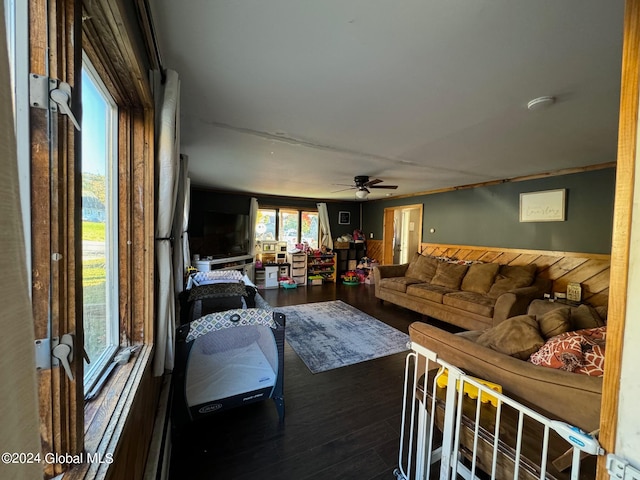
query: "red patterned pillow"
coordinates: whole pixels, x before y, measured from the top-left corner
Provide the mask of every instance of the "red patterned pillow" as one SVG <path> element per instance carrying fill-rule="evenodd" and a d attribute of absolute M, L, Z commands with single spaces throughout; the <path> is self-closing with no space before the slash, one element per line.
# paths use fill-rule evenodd
<path fill-rule="evenodd" d="M 606 326 L 593 328 L 564 333 L 551 338 L 536 352 L 529 359 L 533 364 L 566 370 L 573 372 L 596 376 L 602 376 L 604 368 L 604 348 L 606 337 Z"/>
<path fill-rule="evenodd" d="M 580 338 L 574 335 L 560 334 L 550 339 L 536 352 L 530 356 L 530 362 L 536 365 L 565 370 L 572 372 L 582 364 L 583 357 Z"/>
<path fill-rule="evenodd" d="M 595 345 L 589 350 L 583 353 L 583 365 L 579 367 L 573 372 L 593 376 L 602 377 L 604 373 L 605 344 L 601 345 Z"/>

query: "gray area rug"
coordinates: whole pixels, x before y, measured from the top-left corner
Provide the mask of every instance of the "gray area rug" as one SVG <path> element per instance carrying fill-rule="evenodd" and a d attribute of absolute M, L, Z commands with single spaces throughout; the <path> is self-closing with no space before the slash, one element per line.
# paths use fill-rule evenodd
<path fill-rule="evenodd" d="M 330 301 L 274 308 L 286 315 L 286 340 L 313 374 L 405 351 L 407 350 L 408 335 L 376 319 L 341 301 Z"/>

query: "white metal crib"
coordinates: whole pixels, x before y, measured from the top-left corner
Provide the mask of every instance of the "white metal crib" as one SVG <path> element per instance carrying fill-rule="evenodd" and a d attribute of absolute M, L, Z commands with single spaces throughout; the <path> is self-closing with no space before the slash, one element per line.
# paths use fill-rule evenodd
<path fill-rule="evenodd" d="M 563 422 L 550 419 L 493 389 L 497 388 L 466 374 L 454 366 L 438 358 L 435 353 L 413 342 L 406 361 L 399 466 L 394 473 L 398 479 L 411 480 L 438 478 L 442 480 L 461 478 L 468 479 L 498 479 L 593 478 L 595 467 L 595 456 L 604 454 L 598 442 L 593 436 Z"/>

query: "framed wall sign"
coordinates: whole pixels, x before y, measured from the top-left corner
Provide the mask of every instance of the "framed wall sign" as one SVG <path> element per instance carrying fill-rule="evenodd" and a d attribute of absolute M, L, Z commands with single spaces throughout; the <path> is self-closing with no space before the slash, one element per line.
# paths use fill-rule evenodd
<path fill-rule="evenodd" d="M 524 193 L 520 193 L 520 222 L 540 222 L 561 221 L 565 221 L 565 197 L 566 189 L 553 190 Z"/>
<path fill-rule="evenodd" d="M 339 211 L 338 224 L 342 225 L 346 225 L 350 224 L 350 212 L 344 211 Z"/>

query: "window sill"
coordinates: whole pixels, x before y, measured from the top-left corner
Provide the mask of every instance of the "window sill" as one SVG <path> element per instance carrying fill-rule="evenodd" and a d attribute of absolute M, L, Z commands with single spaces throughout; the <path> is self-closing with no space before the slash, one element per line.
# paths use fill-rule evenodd
<path fill-rule="evenodd" d="M 83 457 L 83 463 L 74 467 L 65 473 L 64 480 L 90 480 L 107 478 L 107 474 L 115 458 L 115 452 L 121 440 L 124 429 L 131 416 L 133 403 L 145 376 L 145 372 L 150 375 L 153 345 L 143 345 L 132 361 L 125 365 L 118 367 L 113 373 L 98 396 L 85 404 L 85 447 Z"/>

